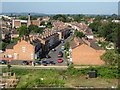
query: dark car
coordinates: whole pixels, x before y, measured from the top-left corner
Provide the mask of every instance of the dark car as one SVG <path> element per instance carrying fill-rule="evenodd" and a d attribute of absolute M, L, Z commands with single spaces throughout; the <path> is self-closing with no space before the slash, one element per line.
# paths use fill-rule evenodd
<path fill-rule="evenodd" d="M 47 60 L 47 64 L 54 65 L 55 65 L 54 61 L 53 60 L 49 60 L 48 62 Z"/>
<path fill-rule="evenodd" d="M 34 64 L 37 65 L 41 65 L 40 61 L 35 61 Z"/>
<path fill-rule="evenodd" d="M 22 65 L 28 65 L 30 63 L 28 61 L 24 61 L 23 60 Z"/>
<path fill-rule="evenodd" d="M 47 61 L 46 60 L 42 60 L 42 65 L 46 66 L 47 65 Z"/>
<path fill-rule="evenodd" d="M 63 54 L 61 50 L 58 54 L 58 57 L 63 57 Z"/>
<path fill-rule="evenodd" d="M 46 55 L 46 58 L 51 58 L 51 56 L 50 55 Z"/>
<path fill-rule="evenodd" d="M 0 60 L 0 64 L 6 64 L 8 62 L 5 60 Z"/>
<path fill-rule="evenodd" d="M 62 40 L 61 39 L 61 43 L 64 43 L 66 41 Z"/>
<path fill-rule="evenodd" d="M 64 61 L 60 58 L 56 61 L 58 61 L 58 63 L 62 63 Z"/>

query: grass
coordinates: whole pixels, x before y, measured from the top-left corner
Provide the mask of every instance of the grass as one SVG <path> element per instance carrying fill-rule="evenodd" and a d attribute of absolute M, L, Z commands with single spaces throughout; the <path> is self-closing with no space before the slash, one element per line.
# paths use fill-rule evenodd
<path fill-rule="evenodd" d="M 20 77 L 20 80 L 17 86 L 17 88 L 31 88 L 36 85 L 40 86 L 41 85 L 45 86 L 56 85 L 62 85 L 66 88 L 73 88 L 77 86 L 86 86 L 101 87 L 108 87 L 108 88 L 112 86 L 117 86 L 117 81 L 118 83 L 117 79 L 106 79 L 98 77 L 96 78 L 86 79 L 85 76 L 87 75 L 80 74 L 78 71 L 78 73 L 70 71 L 53 69 L 41 69 L 37 70 L 31 69 L 33 70 L 29 69 L 11 69 L 12 72 L 15 72 L 18 77 Z M 7 72 L 7 69 L 4 69 L 3 72 Z M 66 79 L 63 79 L 63 77 L 66 77 Z"/>

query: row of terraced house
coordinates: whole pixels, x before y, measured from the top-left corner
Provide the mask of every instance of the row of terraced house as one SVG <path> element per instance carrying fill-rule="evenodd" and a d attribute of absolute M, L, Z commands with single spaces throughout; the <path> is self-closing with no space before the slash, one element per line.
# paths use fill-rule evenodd
<path fill-rule="evenodd" d="M 69 36 L 70 29 L 69 28 L 66 28 L 56 31 L 55 30 L 49 31 L 40 35 L 39 34 L 33 35 L 28 36 L 30 37 L 25 36 L 21 38 L 21 39 L 16 42 L 10 44 L 6 47 L 6 51 L 2 53 L 2 59 L 13 60 L 35 60 L 35 59 L 44 57 L 46 53 L 47 54 L 49 51 L 49 50 L 53 48 L 57 45 L 58 45 L 61 40 Z"/>

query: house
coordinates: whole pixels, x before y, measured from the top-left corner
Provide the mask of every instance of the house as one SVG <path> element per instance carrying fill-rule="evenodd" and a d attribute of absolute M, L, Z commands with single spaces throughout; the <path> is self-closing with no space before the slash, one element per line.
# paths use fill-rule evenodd
<path fill-rule="evenodd" d="M 22 39 L 17 42 L 12 43 L 10 44 L 6 47 L 6 51 L 3 53 L 2 54 L 2 58 L 6 59 L 10 60 L 8 59 L 15 60 L 34 60 L 40 57 L 41 52 L 42 54 L 41 44 L 39 40 L 37 39 L 29 38 L 31 39 L 27 38 L 24 37 L 24 39 Z"/>
<path fill-rule="evenodd" d="M 76 38 L 70 43 L 70 45 L 72 49 L 72 61 L 74 65 L 101 65 L 105 63 L 100 59 L 100 57 L 105 51 L 104 50 L 100 50 L 99 48 L 99 50 L 92 47 L 85 43 L 82 39 Z"/>

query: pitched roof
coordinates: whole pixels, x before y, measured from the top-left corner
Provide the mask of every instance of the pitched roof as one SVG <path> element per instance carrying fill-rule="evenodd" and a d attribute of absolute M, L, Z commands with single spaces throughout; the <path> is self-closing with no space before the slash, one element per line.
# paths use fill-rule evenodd
<path fill-rule="evenodd" d="M 8 45 L 7 45 L 6 49 L 13 49 L 13 46 L 17 44 L 17 42 L 13 42 L 15 43 L 12 43 Z"/>

